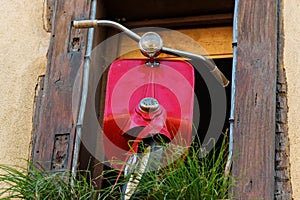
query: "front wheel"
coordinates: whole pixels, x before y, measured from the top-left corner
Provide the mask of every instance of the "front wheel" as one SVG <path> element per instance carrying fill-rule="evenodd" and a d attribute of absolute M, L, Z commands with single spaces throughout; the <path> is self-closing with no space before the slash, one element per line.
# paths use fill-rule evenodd
<path fill-rule="evenodd" d="M 124 170 L 124 175 L 127 180 L 128 180 L 124 185 L 122 189 L 122 200 L 129 200 L 134 197 L 137 191 L 139 185 L 145 173 L 159 169 L 159 166 L 161 162 L 163 154 L 164 147 L 154 141 L 145 144 L 141 153 L 135 153 L 130 156 L 127 161 Z"/>

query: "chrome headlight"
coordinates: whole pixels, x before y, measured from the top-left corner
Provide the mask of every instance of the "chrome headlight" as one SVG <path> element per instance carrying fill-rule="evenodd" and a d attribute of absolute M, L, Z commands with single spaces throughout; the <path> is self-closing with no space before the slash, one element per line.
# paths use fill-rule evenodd
<path fill-rule="evenodd" d="M 141 51 L 144 55 L 148 57 L 153 58 L 159 55 L 162 47 L 163 47 L 163 42 L 159 34 L 158 34 L 154 32 L 146 32 L 141 38 L 139 42 L 139 47 Z"/>

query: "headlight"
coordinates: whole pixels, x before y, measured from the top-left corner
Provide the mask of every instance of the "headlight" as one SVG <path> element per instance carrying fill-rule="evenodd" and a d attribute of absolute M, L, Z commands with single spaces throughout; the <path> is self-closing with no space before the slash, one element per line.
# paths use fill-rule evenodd
<path fill-rule="evenodd" d="M 159 55 L 162 47 L 163 47 L 163 42 L 161 38 L 158 33 L 152 32 L 147 32 L 142 36 L 140 41 L 139 42 L 139 47 L 141 51 L 144 55 L 148 57 L 153 58 Z"/>

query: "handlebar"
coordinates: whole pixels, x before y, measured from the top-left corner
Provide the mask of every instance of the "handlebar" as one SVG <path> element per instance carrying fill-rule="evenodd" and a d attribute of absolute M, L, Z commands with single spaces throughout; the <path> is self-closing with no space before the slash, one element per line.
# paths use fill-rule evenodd
<path fill-rule="evenodd" d="M 184 57 L 186 58 L 200 60 L 205 61 L 206 65 L 210 71 L 211 73 L 222 86 L 225 87 L 229 85 L 229 81 L 224 75 L 218 68 L 217 66 L 212 63 L 209 59 L 204 56 L 180 50 L 170 48 L 166 47 L 163 46 L 161 50 L 164 53 Z M 136 41 L 139 42 L 141 38 L 139 35 L 130 30 L 124 26 L 116 22 L 108 20 L 76 20 L 72 22 L 72 26 L 75 28 L 95 28 L 98 26 L 106 26 L 114 28 L 119 30 L 123 32 L 131 38 Z"/>
<path fill-rule="evenodd" d="M 108 20 L 81 20 L 77 21 L 73 21 L 72 24 L 74 28 L 95 28 L 98 26 L 106 26 L 114 28 L 119 30 L 123 32 L 131 38 L 136 41 L 137 41 L 138 43 L 141 38 L 139 35 L 130 30 L 124 26 L 116 22 Z"/>

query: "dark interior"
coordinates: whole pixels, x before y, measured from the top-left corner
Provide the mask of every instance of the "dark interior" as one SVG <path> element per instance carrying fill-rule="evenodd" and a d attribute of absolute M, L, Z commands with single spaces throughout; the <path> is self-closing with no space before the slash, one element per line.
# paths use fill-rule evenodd
<path fill-rule="evenodd" d="M 183 1 L 165 0 L 132 0 L 128 1 L 112 0 L 104 0 L 103 5 L 106 9 L 106 14 L 109 19 L 115 20 L 119 19 L 125 21 L 137 21 L 146 20 L 161 19 L 172 18 L 185 17 L 196 16 L 209 15 L 229 13 L 233 12 L 234 0 L 187 0 Z"/>
<path fill-rule="evenodd" d="M 207 132 L 211 117 L 211 106 L 210 95 L 204 80 L 198 72 L 195 72 L 195 93 L 198 99 L 199 108 L 200 112 L 200 117 L 199 126 L 197 132 L 199 140 L 200 138 L 200 143 L 202 142 Z M 232 68 L 232 58 L 224 58 L 222 59 L 214 59 L 214 62 L 219 68 L 223 73 L 228 80 L 231 80 Z M 224 123 L 223 132 L 224 133 L 228 132 L 229 124 L 230 106 L 231 92 L 231 88 L 229 84 L 225 89 L 227 100 L 226 118 Z"/>

